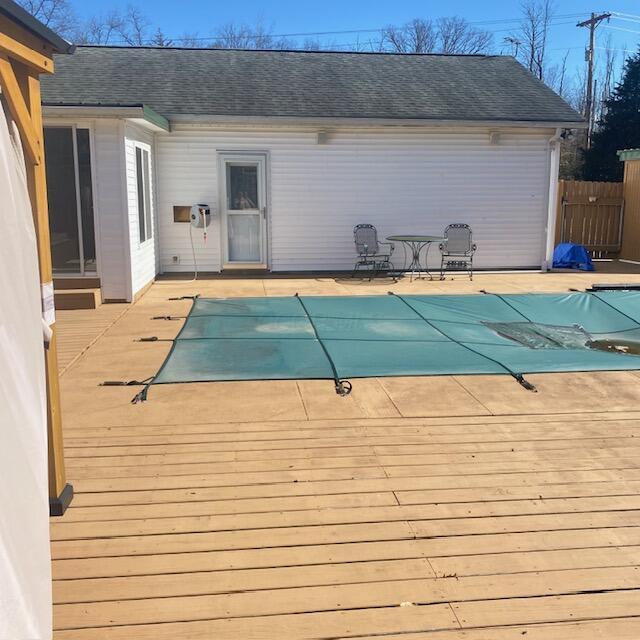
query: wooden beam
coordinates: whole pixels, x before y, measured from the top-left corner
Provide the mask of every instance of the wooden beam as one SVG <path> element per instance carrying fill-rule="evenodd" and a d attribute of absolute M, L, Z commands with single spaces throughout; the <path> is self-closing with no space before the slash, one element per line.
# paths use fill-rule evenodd
<path fill-rule="evenodd" d="M 54 68 L 54 64 L 52 59 L 32 49 L 4 33 L 0 33 L 0 52 L 13 58 L 43 73 L 53 73 Z"/>
<path fill-rule="evenodd" d="M 3 94 L 7 101 L 12 116 L 18 127 L 26 154 L 31 163 L 38 165 L 41 160 L 41 146 L 39 142 L 42 136 L 38 135 L 27 106 L 11 63 L 6 55 L 0 53 L 0 84 Z"/>
<path fill-rule="evenodd" d="M 30 49 L 35 53 L 40 53 L 48 58 L 53 58 L 54 49 L 53 46 L 31 32 L 19 25 L 6 15 L 0 13 L 0 33 L 6 35 Z"/>
<path fill-rule="evenodd" d="M 51 327 L 53 334 L 49 347 L 45 352 L 47 395 L 48 449 L 49 471 L 49 492 L 52 515 L 62 515 L 72 496 L 72 489 L 66 482 L 64 456 L 57 353 L 57 331 L 54 323 Z M 42 285 L 52 285 L 52 266 L 45 163 L 41 163 L 27 167 L 27 178 L 34 219 L 38 249 L 40 278 Z M 43 148 L 43 135 L 40 84 L 37 72 L 23 68 L 20 78 L 21 83 L 25 88 L 28 107 L 39 147 Z"/>

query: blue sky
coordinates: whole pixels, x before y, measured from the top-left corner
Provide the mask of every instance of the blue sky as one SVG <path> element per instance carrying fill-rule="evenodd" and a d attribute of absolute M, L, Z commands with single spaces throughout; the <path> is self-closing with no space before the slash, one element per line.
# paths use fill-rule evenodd
<path fill-rule="evenodd" d="M 177 37 L 186 32 L 195 33 L 202 37 L 211 35 L 219 25 L 230 22 L 254 24 L 260 20 L 277 34 L 376 29 L 389 24 L 401 24 L 415 17 L 436 18 L 440 16 L 459 15 L 494 33 L 497 46 L 517 22 L 506 22 L 519 16 L 519 3 L 500 0 L 481 2 L 474 0 L 451 0 L 439 3 L 411 1 L 382 3 L 363 0 L 324 0 L 320 2 L 245 0 L 241 2 L 216 2 L 209 0 L 139 0 L 132 3 L 139 8 L 170 37 Z M 604 46 L 606 37 L 611 36 L 613 48 L 635 50 L 640 42 L 640 17 L 634 21 L 631 16 L 640 16 L 640 3 L 636 0 L 618 0 L 613 5 L 601 7 L 579 0 L 562 0 L 555 3 L 557 17 L 551 30 L 550 54 L 560 58 L 569 48 L 571 67 L 582 64 L 584 47 L 587 41 L 587 30 L 574 27 L 577 21 L 588 17 L 591 11 L 606 11 L 628 14 L 629 18 L 617 17 L 610 22 L 610 28 L 601 27 L 598 31 L 598 44 Z M 87 3 L 75 0 L 77 11 L 84 16 L 131 4 L 131 0 L 93 0 Z M 323 40 L 340 43 L 349 43 L 368 40 L 376 34 L 362 33 L 322 36 Z"/>

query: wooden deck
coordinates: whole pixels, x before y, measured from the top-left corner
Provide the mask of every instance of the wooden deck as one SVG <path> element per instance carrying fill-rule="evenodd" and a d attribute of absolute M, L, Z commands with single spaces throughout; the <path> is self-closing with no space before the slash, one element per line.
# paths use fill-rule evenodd
<path fill-rule="evenodd" d="M 83 310 L 56 310 L 56 316 L 58 323 L 58 363 L 61 374 L 115 322 L 130 306 L 126 304 L 109 304 L 102 305 L 95 309 Z"/>
<path fill-rule="evenodd" d="M 531 375 L 540 393 L 527 392 L 507 377 L 481 376 L 358 380 L 350 397 L 339 398 L 328 381 L 189 384 L 152 388 L 147 404 L 130 405 L 133 388 L 96 387 L 103 379 L 142 378 L 155 372 L 170 344 L 133 342 L 139 336 L 174 337 L 181 322 L 150 320 L 153 315 L 180 315 L 190 302 L 166 300 L 174 295 L 288 295 L 292 293 L 384 293 L 389 285 L 319 279 L 213 280 L 195 284 L 166 281 L 155 285 L 134 307 L 94 333 L 101 334 L 67 369 L 62 381 L 68 475 L 78 495 L 64 517 L 52 520 L 55 639 L 296 639 L 363 638 L 451 640 L 579 640 L 602 639 L 637 640 L 640 636 L 640 422 L 640 373 Z M 401 283 L 395 289 L 430 292 L 565 290 L 598 281 L 598 276 L 505 274 L 464 281 Z M 61 343 L 75 334 L 62 315 Z M 81 311 L 87 325 L 96 312 Z"/>

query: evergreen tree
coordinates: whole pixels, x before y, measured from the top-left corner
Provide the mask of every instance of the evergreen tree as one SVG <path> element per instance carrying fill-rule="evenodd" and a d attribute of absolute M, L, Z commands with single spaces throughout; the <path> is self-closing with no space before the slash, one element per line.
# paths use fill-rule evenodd
<path fill-rule="evenodd" d="M 585 152 L 584 179 L 599 181 L 622 181 L 624 164 L 618 160 L 617 151 L 624 149 L 640 147 L 640 51 L 626 61 L 621 83 L 613 90 L 611 97 L 606 101 L 605 114 L 593 135 L 591 148 Z"/>

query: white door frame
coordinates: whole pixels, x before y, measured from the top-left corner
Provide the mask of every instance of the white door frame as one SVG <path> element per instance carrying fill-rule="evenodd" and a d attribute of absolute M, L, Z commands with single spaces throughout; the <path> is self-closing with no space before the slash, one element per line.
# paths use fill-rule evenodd
<path fill-rule="evenodd" d="M 222 269 L 229 269 L 237 268 L 242 269 L 263 269 L 268 268 L 269 261 L 268 232 L 268 219 L 269 215 L 268 196 L 268 154 L 263 151 L 249 151 L 218 151 L 219 163 L 218 179 L 219 183 L 219 199 Z M 229 261 L 229 244 L 227 218 L 228 213 L 227 204 L 227 175 L 226 168 L 229 163 L 234 164 L 252 164 L 258 166 L 258 208 L 254 210 L 244 210 L 248 213 L 260 215 L 260 231 L 261 235 L 260 250 L 261 254 L 260 261 L 254 262 Z"/>

